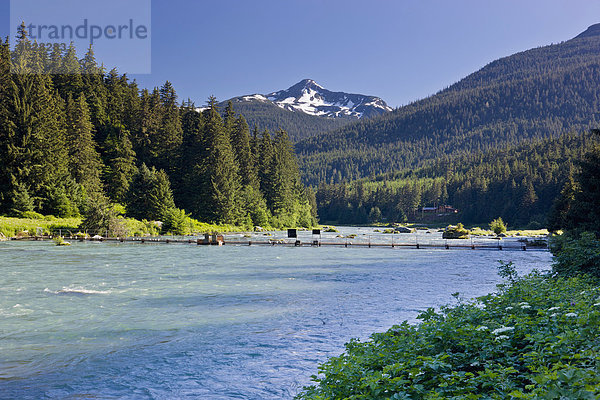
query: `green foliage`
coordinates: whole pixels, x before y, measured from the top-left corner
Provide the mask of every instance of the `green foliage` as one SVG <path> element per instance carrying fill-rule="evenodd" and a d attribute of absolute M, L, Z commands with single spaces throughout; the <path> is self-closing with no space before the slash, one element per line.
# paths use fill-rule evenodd
<path fill-rule="evenodd" d="M 88 233 L 93 235 L 98 234 L 102 236 L 126 236 L 126 230 L 121 218 L 118 218 L 118 214 L 106 198 L 102 196 L 88 198 L 87 211 L 86 209 L 85 218 L 81 225 L 81 229 L 88 231 Z"/>
<path fill-rule="evenodd" d="M 384 333 L 373 334 L 368 342 L 353 340 L 347 344 L 345 353 L 329 360 L 319 368 L 320 375 L 312 377 L 317 385 L 305 389 L 298 399 L 507 399 L 511 398 L 532 399 L 591 399 L 600 397 L 600 289 L 581 278 L 552 278 L 535 273 L 502 286 L 498 293 L 488 295 L 471 302 L 460 301 L 456 306 L 443 308 L 438 312 L 431 308 L 419 315 L 421 322 L 415 326 L 405 322 Z"/>
<path fill-rule="evenodd" d="M 598 142 L 598 138 L 588 133 L 580 134 L 571 133 L 548 139 L 527 141 L 503 148 L 465 154 L 461 153 L 423 162 L 424 166 L 418 169 L 408 168 L 392 173 L 346 183 L 329 185 L 321 183 L 317 192 L 318 214 L 322 220 L 340 223 L 366 223 L 369 210 L 376 206 L 380 208 L 383 218 L 389 221 L 401 222 L 404 216 L 413 221 L 422 218 L 421 207 L 436 204 L 450 204 L 459 210 L 457 217 L 466 224 L 481 224 L 499 216 L 512 226 L 544 226 L 547 214 L 556 198 L 574 170 L 576 161 L 592 146 Z M 532 197 L 531 186 L 536 195 Z"/>
<path fill-rule="evenodd" d="M 22 183 L 16 183 L 11 194 L 12 202 L 12 207 L 10 213 L 14 215 L 20 215 L 24 213 L 33 212 L 34 206 L 33 199 L 29 195 L 27 188 Z"/>
<path fill-rule="evenodd" d="M 593 232 L 584 232 L 580 234 L 569 233 L 554 237 L 550 243 L 551 249 L 554 255 L 553 272 L 562 276 L 574 276 L 584 274 L 600 278 L 600 241 Z"/>
<path fill-rule="evenodd" d="M 493 220 L 492 220 L 489 225 L 491 231 L 492 230 L 496 235 L 500 235 L 502 233 L 506 233 L 507 230 L 503 220 L 501 219 L 503 218 L 498 218 Z"/>
<path fill-rule="evenodd" d="M 381 221 L 382 217 L 381 210 L 380 211 L 379 207 L 376 206 L 371 208 L 368 218 L 370 223 L 376 223 Z"/>
<path fill-rule="evenodd" d="M 27 231 L 35 234 L 38 228 L 42 228 L 43 234 L 48 234 L 59 229 L 75 231 L 81 223 L 81 218 L 60 218 L 44 217 L 42 214 L 26 212 L 22 218 L 6 217 L 0 217 L 0 233 L 4 234 L 7 237 L 14 237 L 20 232 Z"/>
<path fill-rule="evenodd" d="M 165 215 L 162 228 L 163 232 L 170 233 L 176 235 L 182 235 L 191 233 L 191 225 L 189 215 L 186 214 L 184 210 L 174 208 L 170 208 L 172 209 L 168 209 Z"/>
<path fill-rule="evenodd" d="M 168 81 L 158 89 L 139 91 L 137 84 L 115 70 L 107 72 L 97 64 L 91 46 L 82 60 L 78 60 L 73 45 L 64 51 L 57 45 L 49 50 L 30 42 L 24 25 L 12 53 L 7 43 L 0 42 L 0 213 L 18 215 L 23 212 L 33 211 L 61 216 L 77 216 L 83 212 L 87 228 L 123 234 L 127 232 L 126 217 L 115 215 L 110 202 L 126 204 L 129 217 L 164 221 L 169 232 L 192 232 L 191 216 L 208 221 L 245 227 L 261 226 L 312 226 L 317 222 L 314 200 L 301 184 L 293 148 L 285 132 L 278 130 L 271 144 L 271 135 L 266 131 L 263 137 L 269 141 L 269 154 L 260 152 L 256 137 L 250 137 L 248 124 L 230 105 L 222 117 L 216 99 L 210 98 L 210 109 L 200 114 L 189 100 L 180 106 L 174 87 Z M 259 179 L 259 167 L 266 167 Z M 187 216 L 182 208 L 192 211 Z"/>
<path fill-rule="evenodd" d="M 562 229 L 565 233 L 558 237 L 554 237 L 550 244 L 554 257 L 553 271 L 557 274 L 564 276 L 572 276 L 582 274 L 588 274 L 596 278 L 600 278 L 600 180 L 600 147 L 596 144 L 584 155 L 579 163 L 579 169 L 574 177 L 569 179 L 555 203 L 550 220 L 550 231 Z M 600 130 L 594 130 L 593 133 L 600 136 Z"/>
<path fill-rule="evenodd" d="M 175 208 L 175 205 L 168 178 L 165 172 L 161 170 L 157 171 L 154 167 L 150 169 L 143 163 L 133 180 L 129 191 L 127 213 L 137 219 L 147 218 L 159 221 L 164 221 L 170 210 Z"/>
<path fill-rule="evenodd" d="M 567 231 L 576 233 L 587 232 L 594 232 L 599 239 L 600 237 L 600 194 L 600 145 L 594 144 L 581 159 L 578 163 L 579 168 L 574 178 L 570 177 L 554 205 L 553 211 L 550 220 L 550 229 L 554 231 L 561 229 Z M 600 130 L 594 130 L 593 133 L 600 137 Z"/>

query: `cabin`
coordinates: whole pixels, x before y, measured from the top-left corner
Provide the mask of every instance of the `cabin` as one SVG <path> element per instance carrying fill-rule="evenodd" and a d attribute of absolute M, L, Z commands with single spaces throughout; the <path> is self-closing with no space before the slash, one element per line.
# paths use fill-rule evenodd
<path fill-rule="evenodd" d="M 449 205 L 438 205 L 440 206 L 428 207 L 422 207 L 422 210 L 421 210 L 423 214 L 435 214 L 439 216 L 444 215 L 446 215 L 458 213 L 457 209 Z"/>

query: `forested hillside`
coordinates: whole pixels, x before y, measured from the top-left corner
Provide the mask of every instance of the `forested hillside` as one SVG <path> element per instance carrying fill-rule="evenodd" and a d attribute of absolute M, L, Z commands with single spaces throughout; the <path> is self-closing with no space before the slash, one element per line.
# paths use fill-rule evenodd
<path fill-rule="evenodd" d="M 203 221 L 241 225 L 310 226 L 315 222 L 311 209 L 311 193 L 303 187 L 290 141 L 285 131 L 277 131 L 274 136 L 265 131 L 251 133 L 246 120 L 229 106 L 222 115 L 214 98 L 209 99 L 209 108 L 200 114 L 191 102 L 179 103 L 175 90 L 169 82 L 151 91 L 139 89 L 136 83 L 113 69 L 107 73 L 97 64 L 91 47 L 82 60 L 77 59 L 73 46 L 63 52 L 58 45 L 50 51 L 29 40 L 23 23 L 15 48 L 11 53 L 7 42 L 0 42 L 0 214 L 13 215 L 36 212 L 63 217 L 83 215 L 92 228 L 106 223 L 106 215 L 123 205 L 128 216 L 161 221 L 174 230 L 187 217 L 186 212 Z"/>
<path fill-rule="evenodd" d="M 358 122 L 335 131 L 301 141 L 296 147 L 305 181 L 313 185 L 323 182 L 334 183 L 422 166 L 431 159 L 474 154 L 496 148 L 515 145 L 527 140 L 555 137 L 569 131 L 584 131 L 597 125 L 600 102 L 600 29 L 593 25 L 584 34 L 562 43 L 529 50 L 493 62 L 457 83 L 428 98 L 416 102 L 379 117 Z"/>
<path fill-rule="evenodd" d="M 572 133 L 555 138 L 537 139 L 522 144 L 512 145 L 468 155 L 445 156 L 439 159 L 430 160 L 422 167 L 379 176 L 375 180 L 362 179 L 354 182 L 328 185 L 321 184 L 317 192 L 319 215 L 323 221 L 344 223 L 401 222 L 407 219 L 413 220 L 421 216 L 420 207 L 438 204 L 450 204 L 459 209 L 458 217 L 462 222 L 472 224 L 486 224 L 493 218 L 500 216 L 512 226 L 539 228 L 545 226 L 547 216 L 565 183 L 571 179 L 577 168 L 574 160 L 580 158 L 592 144 L 598 142 L 598 136 Z"/>

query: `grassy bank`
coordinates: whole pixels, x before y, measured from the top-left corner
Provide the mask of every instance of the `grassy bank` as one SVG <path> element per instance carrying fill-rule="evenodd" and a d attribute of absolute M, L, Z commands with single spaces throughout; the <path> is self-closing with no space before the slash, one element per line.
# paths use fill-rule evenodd
<path fill-rule="evenodd" d="M 39 227 L 42 234 L 47 235 L 61 229 L 65 235 L 69 231 L 75 233 L 81 230 L 82 218 L 56 218 L 52 216 L 43 216 L 39 215 L 34 218 L 0 217 L 0 233 L 6 237 L 15 237 L 20 234 L 26 236 L 26 232 L 30 235 L 36 235 Z M 146 221 L 141 221 L 131 218 L 119 217 L 119 222 L 123 225 L 123 229 L 129 236 L 160 235 L 160 230 L 156 224 Z M 190 218 L 188 221 L 187 234 L 199 234 L 209 232 L 218 232 L 223 233 L 244 231 L 243 227 L 232 225 L 221 225 L 204 223 Z"/>
<path fill-rule="evenodd" d="M 596 284 L 581 278 L 553 278 L 535 273 L 499 288 L 498 292 L 475 300 L 444 308 L 439 312 L 430 309 L 419 316 L 422 322 L 416 325 L 401 324 L 384 333 L 374 334 L 368 342 L 352 341 L 346 345 L 346 352 L 340 356 L 332 358 L 319 368 L 320 375 L 313 378 L 317 385 L 306 389 L 298 399 L 535 399 L 542 398 L 595 399 L 600 395 L 600 291 Z M 503 271 L 508 278 L 515 278 L 509 264 Z"/>
<path fill-rule="evenodd" d="M 28 232 L 32 235 L 35 235 L 38 228 L 41 228 L 43 234 L 48 234 L 59 229 L 73 230 L 75 231 L 81 223 L 81 218 L 56 218 L 52 216 L 47 216 L 42 218 L 26 218 L 0 217 L 0 232 L 6 237 L 14 237 L 23 232 Z"/>

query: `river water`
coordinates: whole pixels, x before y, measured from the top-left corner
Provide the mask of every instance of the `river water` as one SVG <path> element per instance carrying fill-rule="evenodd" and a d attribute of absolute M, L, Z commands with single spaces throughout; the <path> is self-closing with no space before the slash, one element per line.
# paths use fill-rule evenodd
<path fill-rule="evenodd" d="M 343 345 L 354 336 L 365 340 L 372 332 L 383 331 L 404 320 L 414 321 L 417 314 L 428 307 L 452 303 L 454 291 L 467 298 L 491 292 L 500 281 L 496 273 L 499 259 L 513 261 L 521 272 L 548 268 L 552 256 L 546 251 L 444 250 L 373 248 L 254 246 L 211 247 L 180 244 L 141 244 L 75 243 L 65 248 L 46 242 L 0 242 L 0 399 L 78 398 L 233 399 L 292 399 L 316 372 L 319 363 L 343 351 Z"/>

